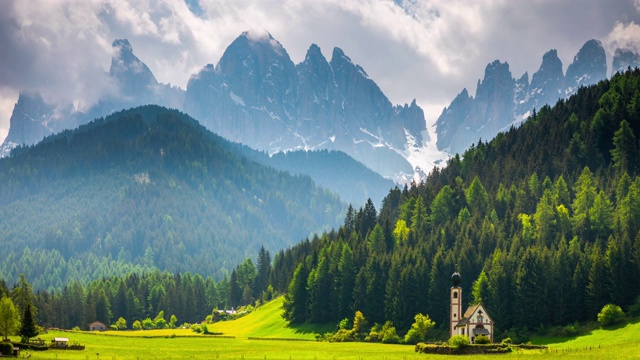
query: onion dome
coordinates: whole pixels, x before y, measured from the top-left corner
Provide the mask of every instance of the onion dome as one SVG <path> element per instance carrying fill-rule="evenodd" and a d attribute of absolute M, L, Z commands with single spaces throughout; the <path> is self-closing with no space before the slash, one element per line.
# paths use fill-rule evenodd
<path fill-rule="evenodd" d="M 458 272 L 454 272 L 451 277 L 451 281 L 452 281 L 454 287 L 458 287 L 461 281 L 461 276 Z"/>

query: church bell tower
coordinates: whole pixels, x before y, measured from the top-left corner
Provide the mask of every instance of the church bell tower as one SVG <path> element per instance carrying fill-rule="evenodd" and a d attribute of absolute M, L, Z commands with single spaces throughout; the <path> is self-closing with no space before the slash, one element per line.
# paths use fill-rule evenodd
<path fill-rule="evenodd" d="M 450 290 L 450 337 L 456 334 L 455 327 L 458 323 L 462 315 L 462 289 L 459 285 L 461 280 L 461 276 L 458 272 L 454 272 L 451 277 L 452 285 L 453 285 Z"/>

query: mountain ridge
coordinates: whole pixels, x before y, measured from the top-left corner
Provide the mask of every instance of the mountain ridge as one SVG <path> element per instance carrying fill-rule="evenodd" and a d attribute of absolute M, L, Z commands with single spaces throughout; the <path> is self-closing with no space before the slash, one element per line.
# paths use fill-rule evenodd
<path fill-rule="evenodd" d="M 480 139 L 485 140 L 491 139 L 500 132 L 508 130 L 512 126 L 518 126 L 531 115 L 533 111 L 547 105 L 553 105 L 560 99 L 565 99 L 577 92 L 579 88 L 594 84 L 606 78 L 607 64 L 607 57 L 601 41 L 592 39 L 583 44 L 564 74 L 563 65 L 555 48 L 544 53 L 539 69 L 533 74 L 529 83 L 529 71 L 518 78 L 513 78 L 506 62 L 501 63 L 498 59 L 487 65 L 483 79 L 478 81 L 475 97 L 469 95 L 465 88 L 442 112 L 435 124 L 437 136 L 437 148 L 452 154 L 461 153 Z M 616 49 L 614 54 L 612 75 L 627 68 L 640 66 L 640 56 L 629 50 Z M 487 89 L 481 85 L 502 75 L 502 80 L 497 85 Z M 500 111 L 488 112 L 484 109 L 500 109 Z M 496 64 L 504 64 L 501 69 Z"/>
<path fill-rule="evenodd" d="M 10 157 L 0 159 L 0 227 L 4 235 L 0 240 L 5 251 L 19 254 L 26 245 L 32 250 L 59 251 L 64 258 L 86 259 L 90 254 L 126 259 L 133 264 L 153 266 L 174 272 L 197 271 L 221 278 L 227 269 L 256 253 L 261 244 L 276 251 L 338 222 L 346 206 L 336 195 L 317 187 L 308 176 L 292 176 L 257 163 L 238 153 L 234 145 L 207 130 L 186 114 L 156 106 L 144 106 L 115 114 L 46 138 L 36 145 L 16 148 Z"/>

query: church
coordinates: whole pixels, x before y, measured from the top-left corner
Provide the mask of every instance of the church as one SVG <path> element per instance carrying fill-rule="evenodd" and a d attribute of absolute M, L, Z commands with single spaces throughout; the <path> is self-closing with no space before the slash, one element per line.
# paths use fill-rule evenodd
<path fill-rule="evenodd" d="M 453 286 L 450 291 L 450 337 L 457 335 L 468 336 L 470 343 L 474 343 L 476 336 L 481 335 L 486 335 L 493 343 L 494 339 L 494 323 L 484 307 L 481 303 L 471 306 L 462 314 L 462 288 L 460 287 L 461 275 L 455 271 L 451 278 Z"/>

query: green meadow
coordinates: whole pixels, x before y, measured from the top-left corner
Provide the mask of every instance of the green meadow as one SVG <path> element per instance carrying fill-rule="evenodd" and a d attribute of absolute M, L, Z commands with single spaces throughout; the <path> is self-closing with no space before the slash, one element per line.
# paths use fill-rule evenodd
<path fill-rule="evenodd" d="M 413 346 L 364 343 L 331 343 L 314 341 L 315 334 L 332 330 L 333 326 L 317 327 L 289 327 L 280 315 L 281 298 L 267 304 L 242 319 L 209 325 L 209 331 L 223 334 L 223 336 L 199 335 L 188 329 L 176 329 L 141 331 L 109 331 L 101 333 L 50 331 L 40 337 L 48 342 L 55 337 L 64 337 L 86 346 L 84 351 L 57 350 L 21 352 L 22 358 L 28 354 L 34 359 L 112 359 L 266 359 L 351 360 L 370 359 L 391 360 L 456 358 L 452 356 L 416 354 Z M 594 330 L 584 336 L 569 338 L 534 338 L 533 343 L 549 345 L 549 351 L 534 350 L 517 351 L 508 355 L 475 355 L 474 359 L 493 359 L 506 357 L 510 359 L 637 359 L 640 355 L 640 322 L 608 330 Z"/>

